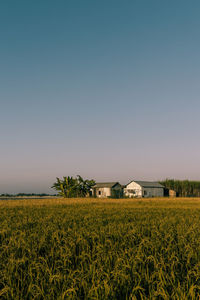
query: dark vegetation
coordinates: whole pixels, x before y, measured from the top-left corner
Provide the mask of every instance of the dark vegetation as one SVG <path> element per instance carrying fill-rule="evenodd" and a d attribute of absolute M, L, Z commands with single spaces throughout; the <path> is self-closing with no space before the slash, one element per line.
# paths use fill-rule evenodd
<path fill-rule="evenodd" d="M 57 191 L 59 196 L 67 198 L 78 197 L 85 197 L 90 195 L 90 191 L 93 185 L 94 186 L 95 185 L 95 181 L 93 180 L 89 180 L 87 179 L 85 180 L 79 175 L 78 174 L 76 178 L 68 176 L 69 177 L 63 177 L 63 179 L 57 178 L 57 181 L 53 184 L 52 188 Z"/>
<path fill-rule="evenodd" d="M 5 197 L 9 198 L 16 197 L 36 197 L 34 196 L 39 197 L 52 196 L 56 196 L 54 195 L 52 195 L 44 193 L 19 193 L 15 194 L 3 193 L 4 194 L 0 194 L 0 197 Z"/>
<path fill-rule="evenodd" d="M 200 197 L 200 181 L 179 180 L 172 179 L 167 179 L 163 181 L 160 181 L 160 183 L 166 187 L 166 188 L 171 189 L 177 192 L 177 195 L 181 197 Z"/>

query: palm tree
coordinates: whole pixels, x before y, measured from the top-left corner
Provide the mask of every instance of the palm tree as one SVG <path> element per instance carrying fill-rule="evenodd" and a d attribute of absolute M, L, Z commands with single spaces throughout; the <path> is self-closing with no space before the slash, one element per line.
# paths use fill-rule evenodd
<path fill-rule="evenodd" d="M 95 185 L 95 181 L 93 180 L 85 180 L 79 175 L 77 175 L 78 185 L 79 192 L 79 196 L 84 197 L 88 195 L 89 194 L 92 187 L 93 186 Z"/>
<path fill-rule="evenodd" d="M 90 191 L 92 186 L 95 185 L 95 181 L 93 180 L 85 180 L 79 175 L 78 174 L 77 178 L 69 177 L 71 176 L 65 177 L 63 177 L 63 180 L 58 178 L 59 177 L 55 178 L 58 180 L 53 184 L 52 188 L 56 190 L 57 191 L 59 196 L 67 198 L 72 197 L 84 197 L 88 195 L 89 195 Z"/>
<path fill-rule="evenodd" d="M 63 197 L 69 198 L 70 197 L 74 197 L 76 193 L 77 187 L 77 179 L 74 179 L 73 177 L 67 176 L 69 177 L 63 177 L 63 180 L 58 178 L 57 176 L 56 180 L 57 178 L 57 182 L 54 183 L 52 187 L 54 189 L 59 192 L 57 194 Z"/>

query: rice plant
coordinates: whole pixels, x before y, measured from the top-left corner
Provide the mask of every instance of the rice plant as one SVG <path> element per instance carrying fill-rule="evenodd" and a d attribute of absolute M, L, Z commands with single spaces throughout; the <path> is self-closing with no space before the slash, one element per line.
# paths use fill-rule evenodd
<path fill-rule="evenodd" d="M 103 200 L 93 199 L 59 199 L 49 200 L 22 200 L 0 201 L 0 299 L 126 299 L 199 299 L 200 293 L 200 199 L 156 199 L 132 200 L 128 199 L 120 200 L 107 199 Z"/>

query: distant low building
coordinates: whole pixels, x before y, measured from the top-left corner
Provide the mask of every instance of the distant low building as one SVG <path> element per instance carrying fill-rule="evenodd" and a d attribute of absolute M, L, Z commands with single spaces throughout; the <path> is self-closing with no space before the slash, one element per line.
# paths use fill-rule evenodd
<path fill-rule="evenodd" d="M 178 193 L 174 190 L 166 188 L 164 188 L 164 196 L 169 197 L 173 197 L 171 198 L 176 197 L 178 196 Z"/>
<path fill-rule="evenodd" d="M 119 182 L 106 182 L 104 183 L 96 183 L 96 184 L 92 189 L 92 195 L 93 197 L 104 198 L 111 197 L 116 198 L 120 198 L 122 195 L 122 187 Z"/>
<path fill-rule="evenodd" d="M 166 188 L 165 189 L 165 195 L 166 197 L 170 197 L 173 198 L 178 196 L 177 192 L 173 190 Z"/>
<path fill-rule="evenodd" d="M 177 192 L 173 190 L 170 189 L 169 192 L 169 197 L 177 197 Z"/>
<path fill-rule="evenodd" d="M 131 198 L 132 197 L 163 197 L 164 195 L 164 186 L 157 182 L 141 181 L 132 181 L 126 185 L 124 189 L 124 195 Z"/>

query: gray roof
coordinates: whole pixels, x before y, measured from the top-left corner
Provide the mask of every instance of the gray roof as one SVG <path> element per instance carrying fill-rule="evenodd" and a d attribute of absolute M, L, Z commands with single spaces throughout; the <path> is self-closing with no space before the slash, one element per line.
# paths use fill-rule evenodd
<path fill-rule="evenodd" d="M 101 183 L 96 183 L 94 187 L 93 185 L 93 188 L 102 188 L 106 187 L 107 188 L 111 188 L 118 184 L 120 185 L 119 182 L 105 182 Z"/>
<path fill-rule="evenodd" d="M 164 186 L 157 182 L 144 181 L 140 181 L 134 180 L 128 183 L 134 182 L 138 184 L 143 187 L 150 188 L 164 188 Z"/>

